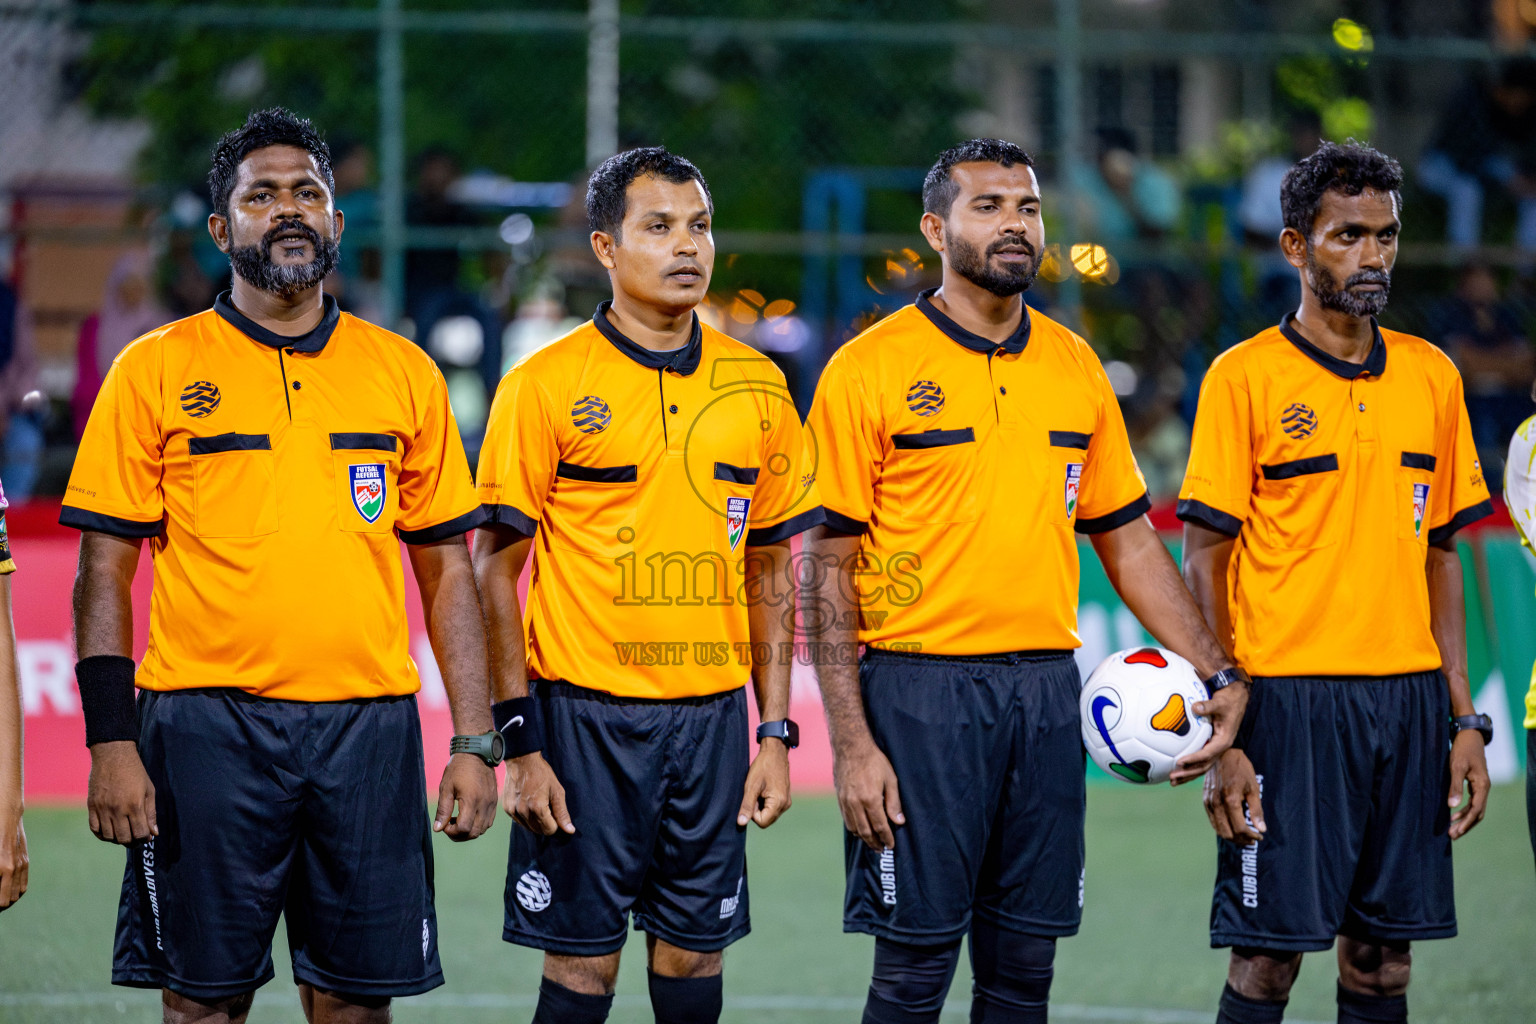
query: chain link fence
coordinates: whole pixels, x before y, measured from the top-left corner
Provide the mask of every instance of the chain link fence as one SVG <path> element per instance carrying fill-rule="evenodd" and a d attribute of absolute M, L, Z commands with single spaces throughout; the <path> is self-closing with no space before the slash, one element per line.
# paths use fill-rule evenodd
<path fill-rule="evenodd" d="M 1520 145 L 1520 130 L 1536 140 L 1536 85 L 1526 109 L 1509 115 L 1511 175 L 1472 170 L 1483 203 L 1476 240 L 1454 239 L 1443 180 L 1421 172 L 1460 103 L 1496 103 L 1514 44 L 1496 1 L 1459 20 L 1427 3 L 1339 5 L 1071 0 L 1010 4 L 971 0 L 744 0 L 729 7 L 695 1 L 485 3 L 472 0 L 378 0 L 205 4 L 0 0 L 0 63 L 13 68 L 0 114 L 0 239 L 15 324 L 0 345 L 7 431 L 0 473 L 12 493 L 60 493 L 103 354 L 143 321 L 204 310 L 228 279 L 228 264 L 207 238 L 206 160 L 213 141 L 255 108 L 280 103 L 313 118 L 331 140 L 347 230 L 334 290 L 349 309 L 409 333 L 444 365 L 467 442 L 475 448 L 493 384 L 513 360 L 586 318 L 609 288 L 590 252 L 580 200 L 606 103 L 617 146 L 665 144 L 701 166 L 716 197 L 717 263 L 706 316 L 776 358 L 804 409 L 826 358 L 845 338 L 938 282 L 938 263 L 917 232 L 922 174 L 939 150 L 973 134 L 1017 139 L 1038 156 L 1052 255 L 1030 302 L 1083 330 L 1109 364 L 1155 495 L 1167 497 L 1181 473 L 1198 381 L 1212 357 L 1295 307 L 1298 280 L 1274 249 L 1276 171 L 1308 137 L 1370 137 L 1408 169 L 1403 250 L 1385 323 L 1463 352 L 1492 482 L 1507 421 L 1528 413 L 1536 293 L 1520 218 L 1536 197 L 1536 162 Z M 41 409 L 20 399 L 35 387 L 48 399 Z"/>

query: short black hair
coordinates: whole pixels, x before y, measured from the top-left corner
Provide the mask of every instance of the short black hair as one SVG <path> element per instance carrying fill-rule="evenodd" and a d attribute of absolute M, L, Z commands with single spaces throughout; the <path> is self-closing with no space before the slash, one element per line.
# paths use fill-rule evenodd
<path fill-rule="evenodd" d="M 610 157 L 597 167 L 588 180 L 585 206 L 590 229 L 618 237 L 627 208 L 627 188 L 641 176 L 652 176 L 674 184 L 684 184 L 690 181 L 697 181 L 704 192 L 707 210 L 713 215 L 713 200 L 709 187 L 700 170 L 690 161 L 659 146 L 630 149 Z"/>
<path fill-rule="evenodd" d="M 1342 144 L 1325 142 L 1311 155 L 1298 162 L 1286 174 L 1281 185 L 1281 202 L 1284 225 L 1310 238 L 1323 195 L 1332 189 L 1350 197 L 1369 189 L 1390 192 L 1399 199 L 1404 178 L 1401 166 L 1396 160 L 1369 146 L 1351 139 Z"/>
<path fill-rule="evenodd" d="M 301 117 L 284 108 L 274 107 L 251 113 L 243 126 L 222 136 L 214 146 L 208 178 L 209 193 L 215 214 L 227 217 L 230 199 L 241 162 L 253 151 L 272 146 L 292 146 L 306 150 L 314 157 L 328 190 L 334 194 L 335 188 L 331 152 L 326 142 L 310 120 Z"/>
<path fill-rule="evenodd" d="M 1017 144 L 990 138 L 977 138 L 961 143 L 942 152 L 925 177 L 922 193 L 924 211 L 945 218 L 959 192 L 959 186 L 952 181 L 951 171 L 956 164 L 971 162 L 989 162 L 1011 167 L 1021 164 L 1032 169 L 1035 165 L 1033 158 Z"/>

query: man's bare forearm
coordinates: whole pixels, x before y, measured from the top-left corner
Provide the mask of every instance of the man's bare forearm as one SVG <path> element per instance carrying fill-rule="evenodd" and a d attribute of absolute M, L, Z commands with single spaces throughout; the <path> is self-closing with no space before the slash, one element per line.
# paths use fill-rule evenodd
<path fill-rule="evenodd" d="M 1232 652 L 1233 635 L 1227 589 L 1228 568 L 1235 541 L 1231 538 L 1195 524 L 1186 524 L 1184 529 L 1183 558 L 1183 578 L 1208 627 L 1230 656 Z"/>
<path fill-rule="evenodd" d="M 1444 546 L 1430 545 L 1426 557 L 1426 576 L 1431 614 L 1432 631 L 1442 659 L 1442 670 L 1447 680 L 1453 716 L 1459 716 L 1475 714 L 1468 675 L 1463 574 L 1453 538 Z"/>
<path fill-rule="evenodd" d="M 745 592 L 756 597 L 748 601 L 749 635 L 754 649 L 775 652 L 789 650 L 794 634 L 796 586 L 790 577 L 791 567 L 789 542 L 748 548 L 745 559 L 746 574 Z M 752 676 L 760 721 L 778 721 L 788 717 L 792 666 L 791 659 L 773 656 L 761 661 L 753 659 Z"/>
<path fill-rule="evenodd" d="M 9 575 L 0 577 L 0 807 L 10 806 L 14 810 L 20 810 L 23 797 L 23 712 L 20 696 L 14 632 L 11 609 L 11 585 Z M 0 835 L 0 843 L 7 838 Z"/>
<path fill-rule="evenodd" d="M 73 591 L 73 611 L 77 659 L 100 655 L 132 656 L 132 616 L 131 585 L 138 561 L 142 540 L 121 538 L 98 532 L 82 532 L 79 560 Z"/>
<path fill-rule="evenodd" d="M 485 626 L 465 537 L 459 537 L 433 544 L 409 546 L 409 550 L 418 581 L 429 639 L 440 669 L 455 731 L 461 734 L 482 734 L 492 729 L 486 654 Z"/>
<path fill-rule="evenodd" d="M 1145 517 L 1111 531 L 1092 535 L 1092 541 L 1111 583 L 1132 612 L 1160 644 L 1190 660 L 1203 678 L 1231 665 L 1231 659 L 1214 637 L 1162 541 Z"/>
<path fill-rule="evenodd" d="M 517 590 L 518 579 L 531 547 L 531 540 L 501 526 L 480 527 L 477 532 L 473 558 L 475 575 L 485 616 L 492 699 L 499 702 L 528 696 L 527 671 L 521 608 Z"/>
<path fill-rule="evenodd" d="M 811 560 L 812 605 L 803 617 L 819 642 L 813 649 L 821 652 L 816 667 L 834 753 L 838 754 L 874 743 L 862 701 L 857 662 L 843 652 L 851 652 L 857 645 L 857 615 L 851 571 L 860 549 L 860 537 L 834 533 L 823 526 L 813 529 L 808 542 Z"/>

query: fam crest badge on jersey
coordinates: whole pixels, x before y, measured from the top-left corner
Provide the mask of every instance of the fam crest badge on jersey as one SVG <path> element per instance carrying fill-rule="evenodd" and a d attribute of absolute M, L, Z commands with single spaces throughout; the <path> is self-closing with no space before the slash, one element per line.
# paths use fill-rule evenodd
<path fill-rule="evenodd" d="M 743 497 L 728 497 L 726 503 L 726 514 L 727 534 L 730 550 L 735 550 L 745 534 L 748 515 L 751 499 Z"/>
<path fill-rule="evenodd" d="M 1425 514 L 1430 485 L 1423 483 L 1414 483 L 1413 488 L 1412 504 L 1416 538 L 1420 537 Z"/>
<path fill-rule="evenodd" d="M 1081 476 L 1083 467 L 1083 463 L 1070 463 L 1066 466 L 1065 483 L 1065 506 L 1068 520 L 1073 517 L 1078 500 Z"/>
<path fill-rule="evenodd" d="M 386 492 L 385 464 L 376 463 L 351 465 L 349 469 L 352 500 L 357 511 L 367 523 L 372 524 L 378 521 L 384 509 Z"/>

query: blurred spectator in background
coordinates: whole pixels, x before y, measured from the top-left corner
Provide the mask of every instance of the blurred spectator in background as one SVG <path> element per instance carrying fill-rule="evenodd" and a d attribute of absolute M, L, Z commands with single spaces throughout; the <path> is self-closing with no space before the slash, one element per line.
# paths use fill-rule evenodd
<path fill-rule="evenodd" d="M 412 245 L 405 259 L 406 313 L 415 324 L 415 341 L 436 358 L 442 359 L 434 347 L 433 332 L 439 322 L 449 318 L 467 317 L 481 328 L 481 345 L 472 365 L 478 365 L 487 393 L 493 392 L 500 376 L 500 324 L 498 315 L 461 281 L 462 262 L 458 245 L 420 249 Z M 481 226 L 481 217 L 453 199 L 449 192 L 462 173 L 456 156 L 443 149 L 429 149 L 418 158 L 415 189 L 407 200 L 406 221 L 411 227 L 460 228 Z"/>
<path fill-rule="evenodd" d="M 515 317 L 507 326 L 502 337 L 502 374 L 506 372 L 528 355 L 580 326 L 584 321 L 568 314 L 562 300 L 558 283 L 551 282 L 535 287 L 531 295 L 520 304 Z"/>
<path fill-rule="evenodd" d="M 5 277 L 0 276 L 0 431 L 3 435 L 3 454 L 0 458 L 0 476 L 5 482 L 5 490 L 12 503 L 30 497 L 34 490 L 44 445 L 43 419 L 46 408 L 44 403 L 24 404 L 24 400 L 36 387 L 36 364 L 31 315 Z"/>
<path fill-rule="evenodd" d="M 1185 375 L 1177 366 L 1169 366 L 1161 373 L 1148 372 L 1141 375 L 1135 392 L 1122 401 L 1129 438 L 1138 466 L 1146 480 L 1149 498 L 1155 503 L 1170 502 L 1177 498 L 1188 463 L 1191 437 L 1190 425 L 1181 417 L 1179 409 L 1185 387 Z"/>
<path fill-rule="evenodd" d="M 1435 338 L 1458 365 L 1463 376 L 1467 403 L 1474 439 L 1485 467 L 1485 478 L 1495 487 L 1501 476 L 1503 453 L 1511 435 L 1532 411 L 1530 392 L 1536 373 L 1536 354 L 1516 310 L 1502 299 L 1498 279 L 1489 267 L 1473 262 L 1461 269 L 1455 294 L 1442 302 L 1435 319 Z"/>
<path fill-rule="evenodd" d="M 167 319 L 178 319 L 208 309 L 221 289 L 221 282 L 204 271 L 196 253 L 197 239 L 193 231 L 178 226 L 173 228 L 167 238 L 167 253 L 162 270 L 163 294 L 168 300 L 171 316 Z M 204 226 L 200 231 L 205 238 L 208 232 Z"/>
<path fill-rule="evenodd" d="M 1097 164 L 1079 165 L 1072 178 L 1079 198 L 1079 226 L 1087 237 L 1101 245 L 1109 246 L 1118 241 L 1159 239 L 1177 227 L 1182 213 L 1182 192 L 1173 178 L 1154 164 L 1137 157 L 1134 135 L 1124 129 L 1100 129 Z"/>
<path fill-rule="evenodd" d="M 109 274 L 100 308 L 82 322 L 77 340 L 76 377 L 71 399 L 74 438 L 79 440 L 103 381 L 115 358 L 130 342 L 174 319 L 155 294 L 155 260 L 149 250 L 136 248 L 122 253 Z"/>
<path fill-rule="evenodd" d="M 334 148 L 335 206 L 345 217 L 345 234 L 336 271 L 326 282 L 326 293 L 335 295 L 341 308 L 371 322 L 383 324 L 382 268 L 377 236 L 380 225 L 377 195 L 373 188 L 374 160 L 371 149 L 360 142 L 343 142 Z"/>
<path fill-rule="evenodd" d="M 1294 310 L 1300 302 L 1299 284 L 1296 272 L 1285 260 L 1276 242 L 1284 226 L 1280 198 L 1282 180 L 1289 169 L 1297 162 L 1316 151 L 1322 140 L 1321 118 L 1314 110 L 1295 112 L 1288 121 L 1285 152 L 1261 160 L 1250 169 L 1243 182 L 1239 217 L 1245 239 L 1255 259 L 1257 283 L 1255 302 L 1264 312 L 1266 325 L 1278 323 L 1285 313 Z"/>
<path fill-rule="evenodd" d="M 1481 243 L 1484 199 L 1489 186 L 1504 190 L 1515 200 L 1518 211 L 1514 243 L 1524 250 L 1536 251 L 1536 146 L 1536 60 L 1518 59 L 1505 64 L 1491 88 L 1478 79 L 1468 82 L 1445 107 L 1432 140 L 1419 164 L 1419 184 L 1446 201 L 1446 242 L 1459 247 L 1473 248 Z"/>

